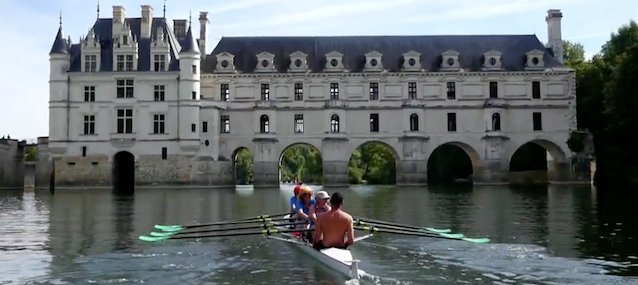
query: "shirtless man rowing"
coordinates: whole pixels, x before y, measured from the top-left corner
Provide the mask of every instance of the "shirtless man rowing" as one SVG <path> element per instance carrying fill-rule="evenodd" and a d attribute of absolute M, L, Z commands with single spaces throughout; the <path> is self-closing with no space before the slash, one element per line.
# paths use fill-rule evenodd
<path fill-rule="evenodd" d="M 353 218 L 347 213 L 341 210 L 343 203 L 343 197 L 340 193 L 336 192 L 330 197 L 331 210 L 323 214 L 320 219 L 317 220 L 315 227 L 313 239 L 314 243 L 313 247 L 318 250 L 320 249 L 332 247 L 341 248 L 345 249 L 354 243 Z"/>

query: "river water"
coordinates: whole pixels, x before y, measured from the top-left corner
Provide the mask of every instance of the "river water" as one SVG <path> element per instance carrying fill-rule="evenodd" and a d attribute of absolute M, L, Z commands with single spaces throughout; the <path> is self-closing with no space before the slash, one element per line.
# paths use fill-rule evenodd
<path fill-rule="evenodd" d="M 284 212 L 291 188 L 254 190 L 248 187 L 233 189 L 159 189 L 137 190 L 133 196 L 117 196 L 106 190 L 60 190 L 53 194 L 46 192 L 0 191 L 0 284 L 358 284 L 638 284 L 638 223 L 635 206 L 636 197 L 624 195 L 605 195 L 588 186 L 552 186 L 537 188 L 487 187 L 451 188 L 413 188 L 355 186 L 348 188 L 323 190 L 343 192 L 345 199 L 345 210 L 355 215 L 410 224 L 446 228 L 474 237 L 490 237 L 491 243 L 477 244 L 462 241 L 384 234 L 361 241 L 352 247 L 353 256 L 362 260 L 359 267 L 368 273 L 361 281 L 350 280 L 326 268 L 290 245 L 258 236 L 227 237 L 192 240 L 171 240 L 159 243 L 137 241 L 138 236 L 150 232 L 154 224 L 188 224 Z"/>

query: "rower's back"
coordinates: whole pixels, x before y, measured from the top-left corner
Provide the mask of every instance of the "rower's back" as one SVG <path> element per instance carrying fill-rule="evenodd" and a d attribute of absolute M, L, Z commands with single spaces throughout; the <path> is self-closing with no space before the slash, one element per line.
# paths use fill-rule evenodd
<path fill-rule="evenodd" d="M 354 242 L 353 225 L 353 219 L 351 215 L 341 210 L 342 202 L 342 196 L 336 192 L 331 199 L 332 209 L 326 213 L 322 214 L 320 219 L 318 219 L 315 228 L 316 235 L 314 239 L 321 238 L 321 244 L 325 247 L 336 247 L 343 248 L 349 246 Z M 337 199 L 333 199 L 338 195 Z M 344 238 L 348 238 L 345 241 Z"/>

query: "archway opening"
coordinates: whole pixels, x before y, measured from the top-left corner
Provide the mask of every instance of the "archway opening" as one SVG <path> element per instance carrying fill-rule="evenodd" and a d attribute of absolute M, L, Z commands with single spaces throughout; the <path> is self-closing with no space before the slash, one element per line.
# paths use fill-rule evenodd
<path fill-rule="evenodd" d="M 323 163 L 320 151 L 315 147 L 308 144 L 298 143 L 287 147 L 281 154 L 279 162 L 279 172 L 280 182 L 285 183 L 294 183 L 297 181 L 301 181 L 308 184 L 323 184 Z"/>
<path fill-rule="evenodd" d="M 396 163 L 397 157 L 391 147 L 383 143 L 377 142 L 367 142 L 356 148 L 349 159 L 348 171 L 350 185 L 351 184 L 396 185 Z"/>
<path fill-rule="evenodd" d="M 135 159 L 134 155 L 126 151 L 122 151 L 115 154 L 113 159 L 112 178 L 113 189 L 115 192 L 124 194 L 129 193 L 133 193 L 135 184 Z"/>
<path fill-rule="evenodd" d="M 548 168 L 547 150 L 542 146 L 536 143 L 528 142 L 517 149 L 512 156 L 510 163 L 510 183 L 515 184 L 523 184 L 527 185 L 542 184 L 547 184 L 548 178 L 547 172 Z"/>
<path fill-rule="evenodd" d="M 428 182 L 429 185 L 472 184 L 473 167 L 471 159 L 467 152 L 460 147 L 452 144 L 444 144 L 435 149 L 428 160 L 427 168 Z"/>
<path fill-rule="evenodd" d="M 253 155 L 251 151 L 247 148 L 241 147 L 236 150 L 233 154 L 233 165 L 235 181 L 235 185 L 248 185 L 253 184 Z"/>

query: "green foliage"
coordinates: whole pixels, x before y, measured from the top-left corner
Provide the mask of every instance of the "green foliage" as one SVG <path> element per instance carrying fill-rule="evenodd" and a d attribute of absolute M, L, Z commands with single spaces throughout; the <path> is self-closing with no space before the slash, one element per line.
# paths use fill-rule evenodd
<path fill-rule="evenodd" d="M 581 152 L 584 148 L 584 142 L 586 135 L 585 133 L 574 130 L 570 133 L 570 137 L 569 138 L 566 142 L 570 150 L 576 153 Z"/>
<path fill-rule="evenodd" d="M 564 39 L 563 44 L 563 58 L 566 65 L 570 67 L 575 68 L 585 62 L 585 53 L 583 45 L 579 43 L 573 43 Z"/>
<path fill-rule="evenodd" d="M 295 181 L 300 180 L 306 183 L 321 184 L 323 180 L 322 158 L 320 152 L 313 146 L 302 144 L 298 144 L 290 147 L 284 151 L 280 166 L 281 176 L 281 181 Z"/>
<path fill-rule="evenodd" d="M 35 146 L 30 146 L 25 149 L 24 161 L 37 161 L 38 151 L 37 147 Z"/>
<path fill-rule="evenodd" d="M 349 162 L 349 179 L 351 184 L 373 184 L 377 185 L 394 184 L 396 183 L 396 171 L 395 158 L 391 149 L 382 143 L 370 142 L 359 146 L 353 153 Z"/>
<path fill-rule="evenodd" d="M 235 163 L 236 183 L 241 185 L 252 184 L 253 182 L 253 156 L 249 149 L 241 148 L 236 154 Z"/>
<path fill-rule="evenodd" d="M 617 33 L 612 33 L 610 40 L 603 45 L 602 50 L 602 55 L 604 60 L 609 63 L 614 64 L 618 61 L 617 57 L 624 53 L 628 49 L 630 48 L 638 42 L 638 26 L 635 21 L 631 20 L 628 25 L 624 25 L 619 28 Z"/>

